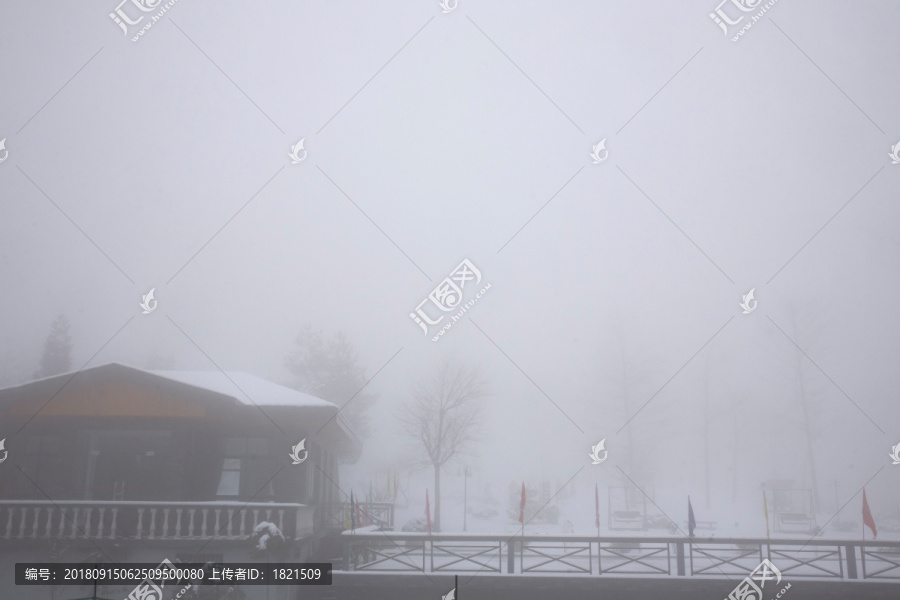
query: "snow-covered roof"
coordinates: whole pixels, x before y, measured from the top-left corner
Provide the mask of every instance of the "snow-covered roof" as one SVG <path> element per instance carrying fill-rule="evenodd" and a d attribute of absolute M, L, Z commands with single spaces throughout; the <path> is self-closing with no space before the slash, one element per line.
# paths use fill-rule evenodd
<path fill-rule="evenodd" d="M 145 371 L 150 374 L 195 387 L 233 397 L 244 404 L 264 406 L 307 407 L 338 408 L 335 404 L 316 397 L 269 381 L 247 373 L 238 371 L 225 372 L 217 371 L 168 371 Z"/>
<path fill-rule="evenodd" d="M 44 378 L 3 389 L 0 392 L 12 392 L 35 386 L 46 385 L 55 380 L 60 381 L 72 379 L 75 375 L 86 375 L 100 371 L 132 371 L 146 376 L 164 379 L 233 398 L 243 404 L 273 407 L 312 407 L 338 409 L 333 403 L 299 391 L 241 371 L 211 371 L 147 370 L 114 362 Z"/>
<path fill-rule="evenodd" d="M 190 393 L 190 389 L 198 391 L 192 396 L 199 396 L 204 392 L 215 397 L 230 399 L 242 405 L 286 410 L 278 412 L 312 422 L 334 423 L 341 432 L 341 444 L 348 444 L 349 453 L 360 447 L 360 440 L 334 403 L 322 399 L 241 371 L 205 371 L 147 370 L 113 362 L 44 378 L 0 389 L 0 419 L 4 412 L 17 403 L 44 396 L 48 403 L 70 384 L 96 384 L 108 381 L 129 381 L 137 385 L 161 385 L 171 388 L 184 387 L 183 392 Z M 180 391 L 169 389 L 177 396 Z"/>

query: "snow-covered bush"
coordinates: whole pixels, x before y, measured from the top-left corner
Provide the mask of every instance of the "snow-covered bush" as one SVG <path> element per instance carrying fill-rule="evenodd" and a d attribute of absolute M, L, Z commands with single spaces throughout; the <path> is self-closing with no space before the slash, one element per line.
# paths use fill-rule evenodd
<path fill-rule="evenodd" d="M 284 551 L 286 545 L 284 535 L 275 524 L 267 521 L 263 521 L 256 525 L 249 539 L 253 546 L 250 551 L 251 555 L 259 557 L 269 555 L 278 555 Z"/>

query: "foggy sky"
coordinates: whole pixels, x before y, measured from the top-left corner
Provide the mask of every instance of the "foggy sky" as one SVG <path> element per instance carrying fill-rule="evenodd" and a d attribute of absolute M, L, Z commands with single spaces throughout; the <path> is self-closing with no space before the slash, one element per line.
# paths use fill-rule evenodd
<path fill-rule="evenodd" d="M 153 356 L 172 357 L 178 368 L 244 370 L 282 383 L 289 378 L 282 363 L 304 323 L 349 335 L 370 377 L 402 349 L 369 385 L 382 398 L 372 414 L 376 429 L 349 481 L 408 459 L 414 451 L 397 443 L 395 417 L 413 384 L 446 355 L 481 365 L 493 384 L 473 464 L 481 481 L 496 480 L 502 498 L 507 481 L 576 478 L 580 490 L 621 480 L 626 432 L 631 428 L 643 483 L 655 487 L 662 508 L 678 512 L 687 494 L 703 494 L 703 398 L 709 378 L 713 488 L 730 499 L 732 455 L 738 442 L 740 492 L 757 496 L 761 481 L 776 477 L 808 484 L 794 369 L 798 343 L 811 401 L 820 485 L 828 491 L 838 479 L 845 502 L 885 464 L 870 488 L 894 499 L 900 487 L 886 455 L 900 440 L 900 363 L 898 166 L 886 154 L 900 140 L 899 7 L 888 2 L 849 10 L 843 2 L 779 2 L 736 44 L 707 18 L 715 2 L 568 3 L 460 1 L 457 11 L 442 15 L 437 2 L 295 3 L 179 2 L 135 44 L 108 17 L 114 1 L 73 4 L 5 3 L 0 10 L 0 132 L 10 156 L 0 167 L 0 371 L 4 386 L 31 378 L 52 318 L 64 312 L 72 322 L 74 368 L 117 361 L 144 367 Z M 493 288 L 436 344 L 407 315 L 465 257 Z M 622 339 L 627 367 L 634 368 L 630 415 L 621 406 Z M 592 468 L 585 454 L 604 437 L 611 459 Z M 142 316 L 137 302 L 154 286 L 159 308 Z M 604 137 L 610 159 L 595 166 L 587 154 Z M 309 157 L 293 166 L 286 153 L 302 137 Z M 759 309 L 745 316 L 737 303 L 754 287 Z"/>

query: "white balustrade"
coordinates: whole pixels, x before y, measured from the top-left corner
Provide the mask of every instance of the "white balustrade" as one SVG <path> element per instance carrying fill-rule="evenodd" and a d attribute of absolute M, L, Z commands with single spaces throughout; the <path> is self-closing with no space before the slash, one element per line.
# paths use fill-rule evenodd
<path fill-rule="evenodd" d="M 298 504 L 220 502 L 65 501 L 35 501 L 0 501 L 0 540 L 49 539 L 114 539 L 195 540 L 199 539 L 240 540 L 248 538 L 256 525 L 264 520 L 275 523 L 289 538 L 298 539 L 311 534 L 314 528 L 314 508 Z M 286 521 L 290 530 L 284 530 Z"/>

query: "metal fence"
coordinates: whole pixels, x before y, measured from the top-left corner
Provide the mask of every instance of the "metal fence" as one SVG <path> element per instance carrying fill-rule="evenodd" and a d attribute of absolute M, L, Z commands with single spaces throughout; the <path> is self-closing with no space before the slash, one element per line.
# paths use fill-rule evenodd
<path fill-rule="evenodd" d="M 571 535 L 545 536 L 400 533 L 377 531 L 343 532 L 343 565 L 334 565 L 345 570 L 372 572 L 466 573 L 523 574 L 548 573 L 585 576 L 620 575 L 647 577 L 670 576 L 741 578 L 752 572 L 763 559 L 769 559 L 786 578 L 852 580 L 857 579 L 900 580 L 900 542 L 887 542 L 814 539 L 689 539 L 674 537 L 590 537 Z"/>

